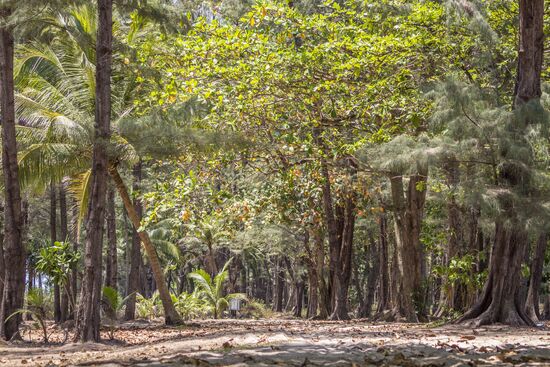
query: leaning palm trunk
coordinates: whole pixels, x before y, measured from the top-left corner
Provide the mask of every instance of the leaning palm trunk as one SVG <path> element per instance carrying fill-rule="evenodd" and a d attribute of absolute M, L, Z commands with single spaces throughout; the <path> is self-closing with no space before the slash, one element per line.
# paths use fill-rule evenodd
<path fill-rule="evenodd" d="M 172 301 L 156 251 L 147 232 L 139 230 L 140 226 L 140 220 L 137 214 L 126 187 L 118 171 L 116 166 L 112 165 L 109 168 L 109 172 L 123 202 L 128 215 L 132 223 L 140 238 L 150 263 L 153 274 L 164 310 L 165 318 L 165 323 L 168 325 L 178 324 L 182 323 L 182 319 L 176 311 Z"/>

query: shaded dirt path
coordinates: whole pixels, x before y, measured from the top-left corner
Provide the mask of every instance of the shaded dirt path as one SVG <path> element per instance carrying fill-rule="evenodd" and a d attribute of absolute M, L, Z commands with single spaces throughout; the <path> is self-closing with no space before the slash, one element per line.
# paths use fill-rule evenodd
<path fill-rule="evenodd" d="M 372 323 L 364 321 L 342 322 L 313 322 L 294 320 L 214 320 L 191 324 L 180 328 L 167 328 L 154 323 L 123 324 L 115 332 L 115 340 L 99 344 L 71 344 L 46 346 L 34 343 L 0 344 L 0 366 L 224 366 L 228 365 L 245 366 L 283 365 L 292 366 L 365 366 L 491 366 L 495 365 L 550 366 L 550 331 L 546 329 L 515 329 L 504 326 L 497 326 L 475 329 L 452 326 L 433 328 L 423 325 Z M 63 334 L 54 332 L 52 339 L 61 338 Z M 32 334 L 34 340 L 38 339 L 38 334 Z M 103 337 L 108 338 L 107 331 Z"/>

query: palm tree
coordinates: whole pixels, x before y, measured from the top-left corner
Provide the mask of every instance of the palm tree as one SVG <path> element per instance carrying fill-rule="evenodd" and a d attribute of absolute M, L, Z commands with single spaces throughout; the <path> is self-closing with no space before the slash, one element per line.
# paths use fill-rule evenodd
<path fill-rule="evenodd" d="M 0 9 L 0 101 L 2 133 L 2 165 L 4 178 L 5 217 L 4 234 L 4 245 L 5 251 L 3 256 L 10 260 L 5 262 L 5 271 L 0 280 L 3 284 L 0 308 L 0 334 L 10 340 L 19 330 L 20 316 L 9 318 L 13 313 L 23 306 L 24 287 L 25 251 L 21 237 L 23 222 L 20 189 L 18 177 L 17 152 L 17 145 L 15 128 L 16 122 L 15 116 L 13 66 L 14 67 L 14 31 L 11 18 L 13 10 L 11 7 L 2 5 Z"/>
<path fill-rule="evenodd" d="M 230 238 L 231 234 L 227 229 L 226 223 L 214 215 L 209 215 L 194 223 L 185 225 L 188 233 L 182 240 L 182 241 L 188 245 L 192 245 L 196 244 L 201 247 L 206 246 L 206 255 L 208 267 L 208 271 L 211 276 L 214 276 L 218 271 L 216 263 L 215 254 L 216 248 L 225 243 Z"/>
<path fill-rule="evenodd" d="M 98 24 L 96 44 L 95 101 L 95 117 L 92 159 L 91 186 L 86 222 L 85 257 L 81 297 L 75 324 L 75 340 L 84 342 L 100 340 L 100 314 L 102 267 L 102 248 L 104 231 L 105 209 L 107 191 L 109 156 L 107 143 L 110 139 L 111 133 L 111 92 L 113 20 L 113 7 L 112 0 L 98 0 L 97 4 L 98 14 Z"/>
<path fill-rule="evenodd" d="M 47 182 L 59 182 L 65 177 L 73 177 L 72 192 L 78 197 L 81 219 L 86 213 L 92 179 L 91 169 L 94 135 L 93 128 L 94 118 L 95 78 L 95 64 L 93 49 L 96 25 L 89 6 L 82 6 L 57 17 L 58 23 L 56 29 L 61 32 L 50 45 L 30 44 L 20 48 L 18 53 L 17 76 L 19 91 L 17 95 L 18 111 L 26 126 L 19 130 L 20 139 L 25 142 L 19 158 L 21 173 L 21 182 L 27 185 L 39 187 Z M 121 81 L 112 92 L 113 131 L 109 146 L 109 159 L 106 166 L 135 229 L 140 229 L 140 221 L 119 171 L 120 164 L 137 162 L 138 158 L 136 151 L 129 141 L 117 132 L 117 124 L 130 115 L 132 110 L 128 91 L 132 89 L 133 79 L 117 76 Z M 163 305 L 167 324 L 181 323 L 181 319 L 174 308 L 155 249 L 146 231 L 138 231 L 153 272 Z M 80 40 L 93 40 L 87 43 Z"/>
<path fill-rule="evenodd" d="M 210 275 L 203 269 L 199 269 L 189 274 L 188 277 L 193 280 L 195 285 L 198 289 L 200 295 L 203 299 L 211 308 L 214 317 L 216 320 L 229 305 L 229 300 L 234 299 L 245 299 L 245 294 L 239 293 L 229 294 L 223 297 L 224 284 L 230 274 L 228 268 L 232 259 L 229 259 L 225 264 L 222 270 L 212 279 Z"/>

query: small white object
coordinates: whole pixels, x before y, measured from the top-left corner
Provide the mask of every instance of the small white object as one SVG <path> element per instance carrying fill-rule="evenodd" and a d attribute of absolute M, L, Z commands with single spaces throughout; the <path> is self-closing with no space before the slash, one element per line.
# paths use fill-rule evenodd
<path fill-rule="evenodd" d="M 239 311 L 241 307 L 241 300 L 239 299 L 230 299 L 229 306 L 229 310 L 232 311 Z"/>

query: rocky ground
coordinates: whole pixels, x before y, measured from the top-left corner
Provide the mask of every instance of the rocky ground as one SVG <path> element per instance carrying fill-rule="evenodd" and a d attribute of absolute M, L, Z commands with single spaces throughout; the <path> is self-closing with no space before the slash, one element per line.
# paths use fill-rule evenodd
<path fill-rule="evenodd" d="M 49 326 L 50 344 L 40 342 L 40 333 L 36 330 L 24 333 L 24 342 L 0 343 L 0 366 L 185 366 L 269 366 L 273 365 L 290 366 L 540 366 L 550 366 L 550 330 L 496 326 L 475 329 L 455 326 L 431 327 L 427 325 L 416 325 L 392 323 L 373 323 L 365 321 L 338 322 L 279 320 L 243 320 L 203 321 L 176 328 L 167 328 L 158 323 L 135 322 L 118 325 L 110 341 L 107 328 L 102 334 L 104 343 L 75 344 L 61 341 L 71 339 L 71 335 L 54 326 Z"/>

